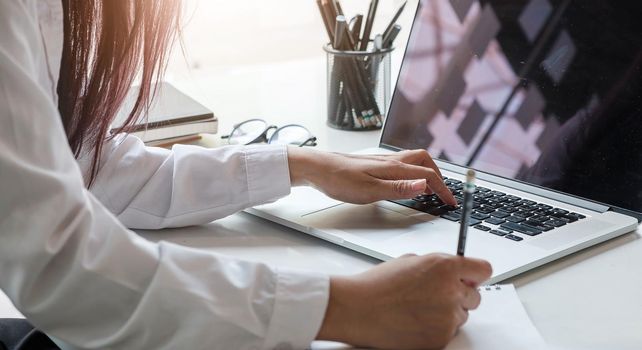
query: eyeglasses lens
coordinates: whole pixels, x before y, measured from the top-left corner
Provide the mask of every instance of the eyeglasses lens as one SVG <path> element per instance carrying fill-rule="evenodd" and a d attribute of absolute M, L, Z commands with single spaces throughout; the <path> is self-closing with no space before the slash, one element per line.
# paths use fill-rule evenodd
<path fill-rule="evenodd" d="M 238 145 L 244 145 L 249 143 L 253 141 L 263 133 L 267 127 L 266 121 L 258 120 L 252 120 L 244 123 L 236 127 L 230 135 L 228 139 L 229 144 Z"/>
<path fill-rule="evenodd" d="M 277 130 L 272 136 L 268 142 L 272 144 L 299 145 L 309 139 L 311 135 L 309 131 L 303 127 L 299 126 L 290 126 Z"/>

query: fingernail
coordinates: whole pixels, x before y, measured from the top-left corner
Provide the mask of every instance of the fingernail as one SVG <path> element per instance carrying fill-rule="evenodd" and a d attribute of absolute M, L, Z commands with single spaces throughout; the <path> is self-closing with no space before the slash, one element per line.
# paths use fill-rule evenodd
<path fill-rule="evenodd" d="M 413 182 L 412 181 L 411 188 L 414 193 L 415 192 L 421 191 L 425 191 L 426 187 L 426 180 L 424 179 L 420 180 L 417 180 Z"/>

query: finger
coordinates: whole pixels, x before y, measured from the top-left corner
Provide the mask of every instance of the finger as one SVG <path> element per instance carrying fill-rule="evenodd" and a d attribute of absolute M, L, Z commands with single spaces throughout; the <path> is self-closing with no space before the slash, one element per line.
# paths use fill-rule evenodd
<path fill-rule="evenodd" d="M 426 150 L 421 149 L 419 150 L 414 150 L 402 152 L 400 154 L 403 162 L 408 163 L 407 158 L 412 160 L 411 164 L 417 165 L 433 169 L 437 174 L 440 179 L 443 179 L 443 175 L 441 174 L 440 170 L 430 155 Z M 410 156 L 406 156 L 407 153 Z"/>
<path fill-rule="evenodd" d="M 398 199 L 406 199 L 415 197 L 424 193 L 426 188 L 426 179 L 419 179 L 417 180 L 379 180 L 379 185 L 375 188 L 376 193 L 371 193 L 372 197 L 391 200 Z"/>
<path fill-rule="evenodd" d="M 428 191 L 435 193 L 448 205 L 457 206 L 457 202 L 452 193 L 445 184 L 442 178 L 432 169 L 420 166 L 403 163 L 396 167 L 396 171 L 392 173 L 401 179 L 414 179 L 425 178 L 427 182 L 427 188 L 423 189 L 428 193 Z"/>
<path fill-rule="evenodd" d="M 423 151 L 422 154 L 422 164 L 423 166 L 431 168 L 436 171 L 440 178 L 443 180 L 443 176 L 440 171 L 439 167 L 436 164 L 433 159 L 427 151 Z"/>
<path fill-rule="evenodd" d="M 475 288 L 489 279 L 492 275 L 492 266 L 487 261 L 479 259 L 458 257 L 459 259 L 459 276 L 463 281 L 464 279 L 468 285 L 472 284 Z"/>
<path fill-rule="evenodd" d="M 464 309 L 469 310 L 473 310 L 477 308 L 480 304 L 481 300 L 481 296 L 477 288 L 473 288 L 464 284 L 463 289 L 463 299 L 461 304 Z"/>
<path fill-rule="evenodd" d="M 443 202 L 449 205 L 457 206 L 457 200 L 438 173 L 433 169 L 420 166 L 405 164 L 399 169 L 416 179 L 416 178 L 425 177 L 428 186 L 425 191 L 430 194 L 436 193 Z"/>

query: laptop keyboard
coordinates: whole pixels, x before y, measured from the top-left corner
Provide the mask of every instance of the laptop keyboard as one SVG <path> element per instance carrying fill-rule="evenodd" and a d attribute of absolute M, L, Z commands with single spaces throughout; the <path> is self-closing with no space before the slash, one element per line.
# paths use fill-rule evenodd
<path fill-rule="evenodd" d="M 584 215 L 547 205 L 483 187 L 477 186 L 474 195 L 473 210 L 471 214 L 469 225 L 477 229 L 518 242 L 524 240 L 524 236 L 535 236 L 586 218 Z M 457 208 L 447 205 L 439 199 L 437 195 L 429 195 L 425 194 L 409 200 L 396 200 L 392 202 L 455 222 L 459 222 L 461 218 L 461 208 Z M 444 178 L 446 184 L 461 206 L 463 199 L 463 182 L 455 179 Z"/>

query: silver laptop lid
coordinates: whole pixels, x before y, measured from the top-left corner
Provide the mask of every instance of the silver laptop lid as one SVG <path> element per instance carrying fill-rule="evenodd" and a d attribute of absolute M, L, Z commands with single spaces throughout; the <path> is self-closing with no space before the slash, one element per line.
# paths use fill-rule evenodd
<path fill-rule="evenodd" d="M 468 166 L 487 173 L 606 204 L 617 210 L 642 218 L 642 23 L 642 2 L 524 0 L 519 1 L 427 0 L 419 4 L 396 88 L 381 139 L 381 146 L 394 149 L 424 148 L 437 158 L 461 166 Z"/>

